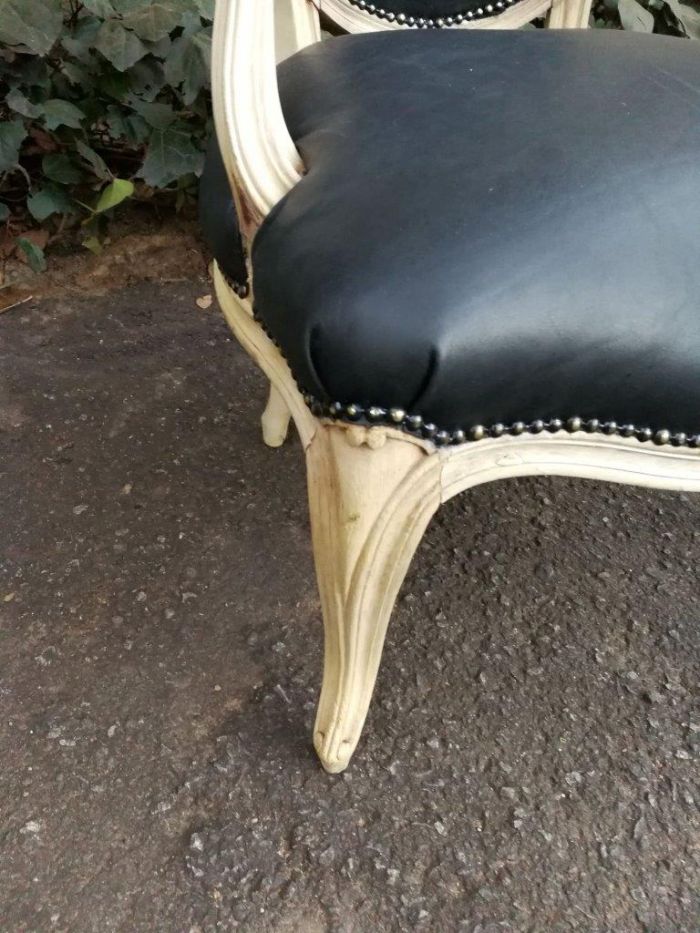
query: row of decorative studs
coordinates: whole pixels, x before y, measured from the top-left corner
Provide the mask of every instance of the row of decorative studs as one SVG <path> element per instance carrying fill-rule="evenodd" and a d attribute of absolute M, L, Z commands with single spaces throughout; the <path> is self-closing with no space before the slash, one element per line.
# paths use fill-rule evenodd
<path fill-rule="evenodd" d="M 400 25 L 417 28 L 437 29 L 458 26 L 470 21 L 500 14 L 508 7 L 519 1 L 517 0 L 497 0 L 493 3 L 488 3 L 476 9 L 448 16 L 435 18 L 413 16 L 403 13 L 396 13 L 386 10 L 367 0 L 348 0 L 352 5 L 361 10 L 389 22 L 395 22 Z"/>
<path fill-rule="evenodd" d="M 241 283 L 233 281 L 224 275 L 227 283 L 238 297 L 244 299 L 248 297 L 250 292 L 248 283 Z"/>
<path fill-rule="evenodd" d="M 460 444 L 505 436 L 519 436 L 526 434 L 555 433 L 565 429 L 568 433 L 584 432 L 635 438 L 641 442 L 652 442 L 658 445 L 686 446 L 693 448 L 700 447 L 700 435 L 689 436 L 683 432 L 673 433 L 666 429 L 638 428 L 631 424 L 619 425 L 613 421 L 602 422 L 597 419 L 584 419 L 574 416 L 565 421 L 557 418 L 549 420 L 537 419 L 527 423 L 519 421 L 509 425 L 498 423 L 488 427 L 477 425 L 466 431 L 459 429 L 451 431 L 441 430 L 435 425 L 427 422 L 419 415 L 411 415 L 398 408 L 387 409 L 377 406 L 365 408 L 355 404 L 344 405 L 337 402 L 325 405 L 308 393 L 304 393 L 304 400 L 316 416 L 354 422 L 361 421 L 370 425 L 381 425 L 394 427 L 416 436 L 429 440 L 440 446 Z"/>
<path fill-rule="evenodd" d="M 352 403 L 345 405 L 339 402 L 325 404 L 309 393 L 299 387 L 305 402 L 313 414 L 318 417 L 328 417 L 338 420 L 393 427 L 434 443 L 439 446 L 456 445 L 491 438 L 528 434 L 555 433 L 565 429 L 568 433 L 587 432 L 636 439 L 641 442 L 651 442 L 660 446 L 670 445 L 676 447 L 700 448 L 700 434 L 689 435 L 684 432 L 673 433 L 666 429 L 653 430 L 649 427 L 639 428 L 632 424 L 619 425 L 614 421 L 602 422 L 598 419 L 584 419 L 574 415 L 565 421 L 557 418 L 548 420 L 538 419 L 528 422 L 517 421 L 509 425 L 497 423 L 489 427 L 477 425 L 466 431 L 459 429 L 448 431 L 424 420 L 421 415 L 406 413 L 403 409 L 372 406 L 366 408 Z M 239 297 L 246 298 L 249 293 L 248 283 L 237 283 L 227 278 L 228 284 Z M 254 312 L 255 319 L 284 356 L 279 345 L 259 316 Z"/>

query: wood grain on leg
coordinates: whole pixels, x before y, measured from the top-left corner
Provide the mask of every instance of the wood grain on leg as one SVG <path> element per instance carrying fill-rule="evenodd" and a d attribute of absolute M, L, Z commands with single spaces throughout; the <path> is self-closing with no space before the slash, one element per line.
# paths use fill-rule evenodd
<path fill-rule="evenodd" d="M 440 503 L 440 459 L 420 445 L 381 429 L 323 425 L 313 438 L 307 452 L 308 483 L 313 545 L 325 627 L 325 647 L 323 683 L 314 732 L 314 746 L 328 772 L 339 772 L 347 766 L 358 741 L 369 706 L 381 656 L 386 629 L 396 597 L 415 550 L 430 519 Z"/>

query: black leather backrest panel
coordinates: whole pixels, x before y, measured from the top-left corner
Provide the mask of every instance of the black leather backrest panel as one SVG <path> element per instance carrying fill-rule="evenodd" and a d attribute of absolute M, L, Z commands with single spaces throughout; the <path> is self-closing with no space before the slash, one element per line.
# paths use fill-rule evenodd
<path fill-rule="evenodd" d="M 507 7 L 519 2 L 519 0 L 463 0 L 375 0 L 346 0 L 349 6 L 362 10 L 383 19 L 398 18 L 408 25 L 449 26 L 459 24 L 464 20 L 499 14 Z"/>
<path fill-rule="evenodd" d="M 381 0 L 376 5 L 394 13 L 403 12 L 417 16 L 426 16 L 433 17 L 453 15 L 464 9 L 464 0 Z"/>

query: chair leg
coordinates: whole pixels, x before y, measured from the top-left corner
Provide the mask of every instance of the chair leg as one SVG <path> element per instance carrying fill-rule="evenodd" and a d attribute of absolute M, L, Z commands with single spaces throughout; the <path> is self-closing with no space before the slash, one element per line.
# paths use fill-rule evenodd
<path fill-rule="evenodd" d="M 262 430 L 264 443 L 268 446 L 274 448 L 282 446 L 287 436 L 291 413 L 282 396 L 271 382 L 267 404 L 261 418 Z"/>
<path fill-rule="evenodd" d="M 440 503 L 440 461 L 438 455 L 382 429 L 320 425 L 306 452 L 313 546 L 325 628 L 325 650 L 323 683 L 314 732 L 314 745 L 325 769 L 333 774 L 346 768 L 361 734 L 379 666 L 388 621 L 407 568 L 428 522 Z"/>

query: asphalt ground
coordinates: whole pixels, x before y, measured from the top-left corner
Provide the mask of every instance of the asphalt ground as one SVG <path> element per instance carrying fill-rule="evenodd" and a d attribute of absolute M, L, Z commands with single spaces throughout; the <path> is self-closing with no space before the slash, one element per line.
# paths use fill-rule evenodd
<path fill-rule="evenodd" d="M 296 439 L 275 452 L 262 446 L 258 424 L 265 382 L 230 337 L 214 305 L 203 311 L 194 301 L 211 288 L 203 281 L 139 285 L 101 296 L 82 295 L 23 305 L 0 315 L 0 930 L 19 931 L 275 931 L 373 933 L 384 931 L 592 931 L 668 933 L 700 930 L 699 621 L 700 498 L 567 480 L 520 480 L 478 488 L 448 503 L 433 521 L 410 569 L 393 618 L 372 711 L 351 768 L 339 777 L 322 772 L 309 742 L 321 668 L 322 627 L 311 557 L 302 457 Z"/>

